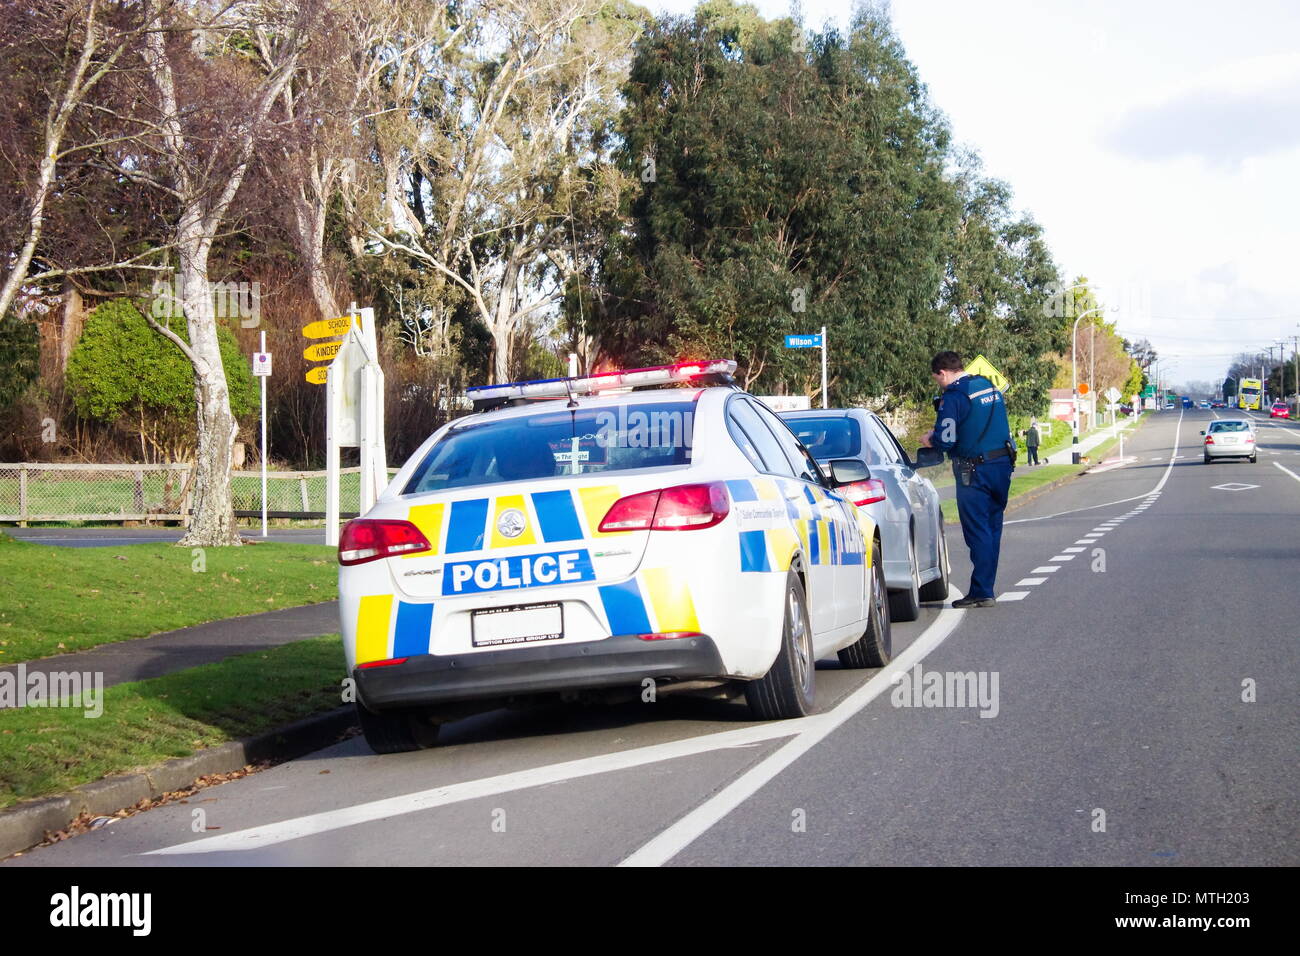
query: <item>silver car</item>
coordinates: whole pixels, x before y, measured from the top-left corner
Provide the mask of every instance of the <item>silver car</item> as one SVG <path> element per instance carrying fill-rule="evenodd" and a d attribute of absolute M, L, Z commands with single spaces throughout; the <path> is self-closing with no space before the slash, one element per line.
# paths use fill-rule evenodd
<path fill-rule="evenodd" d="M 1246 420 L 1221 419 L 1210 423 L 1207 430 L 1200 432 L 1205 437 L 1203 445 L 1204 463 L 1209 464 L 1216 458 L 1245 457 L 1252 463 L 1257 462 L 1256 434 L 1253 422 Z"/>
<path fill-rule="evenodd" d="M 853 495 L 856 485 L 839 489 L 867 512 L 881 530 L 884 572 L 889 593 L 892 621 L 910 621 L 918 618 L 921 602 L 944 602 L 948 595 L 949 563 L 940 498 L 932 483 L 917 472 L 911 460 L 884 423 L 874 413 L 861 409 L 780 412 L 781 417 L 822 466 L 834 459 L 855 458 L 865 463 L 871 477 Z"/>

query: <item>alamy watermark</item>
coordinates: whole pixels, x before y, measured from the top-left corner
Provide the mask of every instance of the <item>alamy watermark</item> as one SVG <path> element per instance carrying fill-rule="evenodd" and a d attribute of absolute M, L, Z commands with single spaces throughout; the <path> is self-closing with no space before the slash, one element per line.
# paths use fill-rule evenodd
<path fill-rule="evenodd" d="M 231 282 L 208 282 L 216 317 L 220 319 L 239 319 L 242 328 L 254 328 L 260 324 L 260 309 L 261 291 L 260 282 Z M 152 288 L 153 299 L 151 313 L 155 319 L 183 317 L 183 304 L 185 300 L 185 286 L 182 277 L 174 274 L 170 281 L 162 278 L 155 279 Z"/>
<path fill-rule="evenodd" d="M 899 671 L 890 680 L 895 686 L 890 698 L 893 706 L 901 708 L 955 708 L 978 707 L 980 718 L 993 718 L 999 714 L 999 672 L 954 672 L 924 671 L 918 662 L 910 671 Z"/>
<path fill-rule="evenodd" d="M 602 448 L 618 447 L 627 448 L 691 448 L 693 428 L 693 416 L 691 412 L 665 411 L 647 411 L 620 405 L 616 410 L 602 410 L 596 414 L 597 429 L 594 436 L 597 445 Z"/>
<path fill-rule="evenodd" d="M 0 709 L 42 707 L 81 708 L 85 718 L 99 718 L 103 712 L 104 690 L 104 672 L 28 671 L 25 664 L 19 663 L 15 671 L 0 671 Z"/>

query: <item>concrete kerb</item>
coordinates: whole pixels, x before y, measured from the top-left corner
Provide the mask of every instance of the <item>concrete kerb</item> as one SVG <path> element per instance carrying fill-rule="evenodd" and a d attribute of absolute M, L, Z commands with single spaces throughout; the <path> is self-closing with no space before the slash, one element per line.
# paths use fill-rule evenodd
<path fill-rule="evenodd" d="M 228 743 L 137 772 L 113 775 L 74 789 L 68 793 L 26 801 L 0 811 L 0 859 L 28 849 L 44 841 L 47 833 L 65 829 L 84 813 L 93 816 L 108 816 L 148 799 L 156 799 L 166 793 L 188 787 L 205 775 L 233 772 L 253 763 L 266 760 L 282 762 L 329 745 L 355 723 L 355 708 L 346 706 L 293 723 L 262 735 Z"/>

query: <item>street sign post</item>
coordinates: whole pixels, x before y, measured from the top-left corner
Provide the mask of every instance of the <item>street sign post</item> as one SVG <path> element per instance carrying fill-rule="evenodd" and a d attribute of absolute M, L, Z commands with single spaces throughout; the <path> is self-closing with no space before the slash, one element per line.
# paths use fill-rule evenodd
<path fill-rule="evenodd" d="M 330 361 L 337 355 L 342 345 L 342 340 L 330 342 L 319 343 L 308 346 L 303 353 L 304 360 L 312 361 Z"/>
<path fill-rule="evenodd" d="M 267 477 L 267 456 L 266 383 L 272 372 L 272 356 L 266 349 L 266 334 L 264 330 L 260 334 L 260 350 L 253 355 L 253 374 L 259 378 L 260 388 L 261 414 L 260 445 L 261 473 L 262 538 L 268 538 Z"/>
<path fill-rule="evenodd" d="M 345 335 L 356 321 L 352 315 L 315 321 L 303 327 L 302 333 L 305 337 L 314 339 L 323 338 L 332 338 Z"/>
<path fill-rule="evenodd" d="M 828 408 L 827 379 L 827 334 L 826 327 L 822 326 L 820 334 L 786 334 L 785 339 L 785 348 L 821 348 L 822 379 L 821 385 L 823 409 Z"/>

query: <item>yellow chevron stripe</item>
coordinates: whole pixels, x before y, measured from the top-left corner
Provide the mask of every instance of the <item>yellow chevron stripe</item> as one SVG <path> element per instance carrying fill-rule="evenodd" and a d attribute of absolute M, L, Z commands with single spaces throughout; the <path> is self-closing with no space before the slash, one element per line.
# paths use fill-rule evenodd
<path fill-rule="evenodd" d="M 356 662 L 362 663 L 389 658 L 389 635 L 393 597 L 389 594 L 364 596 L 360 600 L 357 620 L 356 639 Z"/>
<path fill-rule="evenodd" d="M 537 544 L 534 528 L 535 522 L 531 519 L 523 494 L 497 497 L 495 501 L 495 508 L 492 519 L 490 548 L 509 548 Z M 517 537 L 509 539 L 498 530 L 497 523 L 502 513 L 512 508 L 522 512 L 526 522 L 525 530 Z"/>
<path fill-rule="evenodd" d="M 599 532 L 598 527 L 611 506 L 620 496 L 619 488 L 615 484 L 580 488 L 578 494 L 586 520 L 588 537 L 602 537 L 630 533 L 625 531 Z"/>
<path fill-rule="evenodd" d="M 407 520 L 416 525 L 432 545 L 432 551 L 415 554 L 404 554 L 402 558 L 419 557 L 427 557 L 431 554 L 435 555 L 440 553 L 441 539 L 444 517 L 445 503 L 440 503 L 413 506 L 409 509 Z"/>
<path fill-rule="evenodd" d="M 699 631 L 699 625 L 689 587 L 684 577 L 671 567 L 645 570 L 641 576 L 655 613 L 657 632 L 686 631 Z"/>

